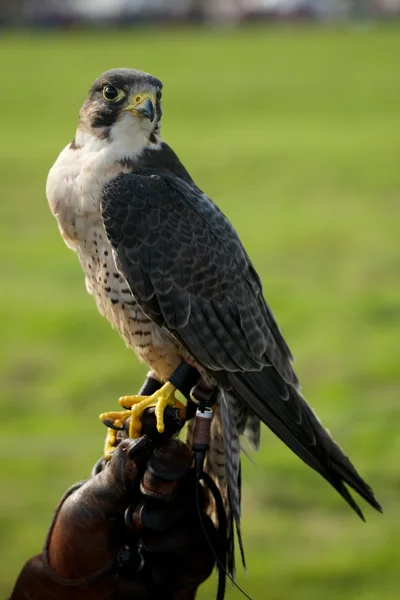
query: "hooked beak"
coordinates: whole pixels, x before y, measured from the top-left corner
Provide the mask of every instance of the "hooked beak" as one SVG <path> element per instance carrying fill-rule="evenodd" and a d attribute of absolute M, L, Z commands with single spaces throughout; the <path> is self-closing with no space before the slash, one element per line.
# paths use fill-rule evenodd
<path fill-rule="evenodd" d="M 135 96 L 131 98 L 131 102 L 125 109 L 141 117 L 148 119 L 152 123 L 155 117 L 155 104 L 154 99 L 151 94 L 146 93 L 144 94 L 135 94 Z"/>
<path fill-rule="evenodd" d="M 136 112 L 141 116 L 148 119 L 152 123 L 154 119 L 155 115 L 155 108 L 153 102 L 150 98 L 147 98 L 141 103 L 136 107 Z"/>

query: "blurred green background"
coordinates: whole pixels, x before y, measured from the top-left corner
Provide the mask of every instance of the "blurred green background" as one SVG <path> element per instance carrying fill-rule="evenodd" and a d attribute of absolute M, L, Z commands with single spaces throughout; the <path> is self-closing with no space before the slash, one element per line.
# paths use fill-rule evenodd
<path fill-rule="evenodd" d="M 78 110 L 93 79 L 108 67 L 131 66 L 150 71 L 164 80 L 163 136 L 177 152 L 199 185 L 215 199 L 237 228 L 263 280 L 266 295 L 297 358 L 296 366 L 307 398 L 374 489 L 386 512 L 381 517 L 365 506 L 367 525 L 358 520 L 331 488 L 266 431 L 254 466 L 244 457 L 244 535 L 248 558 L 248 579 L 240 572 L 238 581 L 255 600 L 396 600 L 400 593 L 400 473 L 400 412 L 398 358 L 399 293 L 400 91 L 400 27 L 393 26 L 366 29 L 292 28 L 275 29 L 255 26 L 241 29 L 192 29 L 24 34 L 2 34 L 0 41 L 1 79 L 0 111 L 1 393 L 0 597 L 7 596 L 25 560 L 41 549 L 53 509 L 65 488 L 86 475 L 101 452 L 105 431 L 98 419 L 99 412 L 116 406 L 118 396 L 136 391 L 145 371 L 97 312 L 92 298 L 87 295 L 79 262 L 62 241 L 44 196 L 46 173 L 62 147 L 74 137 Z M 213 598 L 215 581 L 207 582 L 198 598 Z M 228 587 L 227 598 L 240 598 L 239 592 Z"/>

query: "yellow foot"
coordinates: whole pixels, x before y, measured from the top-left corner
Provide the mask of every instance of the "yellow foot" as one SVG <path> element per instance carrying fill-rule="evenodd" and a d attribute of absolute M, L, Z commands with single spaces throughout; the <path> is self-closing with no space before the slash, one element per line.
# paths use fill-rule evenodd
<path fill-rule="evenodd" d="M 119 399 L 119 404 L 127 410 L 116 412 L 116 411 L 104 413 L 100 415 L 100 419 L 104 422 L 109 422 L 118 428 L 130 417 L 129 430 L 129 438 L 136 438 L 140 436 L 142 426 L 141 419 L 144 410 L 155 405 L 155 410 L 157 429 L 161 434 L 164 430 L 164 412 L 167 406 L 173 406 L 178 408 L 184 412 L 185 406 L 175 398 L 175 392 L 176 388 L 168 381 L 158 390 L 150 396 L 124 396 Z M 116 444 L 117 431 L 110 428 L 108 431 L 105 446 L 105 458 L 108 460 Z"/>
<path fill-rule="evenodd" d="M 108 428 L 104 447 L 104 458 L 108 461 L 111 457 L 112 452 L 114 451 L 117 444 L 117 429 Z M 116 418 L 112 421 L 111 419 L 107 419 L 117 428 L 122 428 L 123 423 L 120 419 L 122 412 L 115 413 L 113 414 L 118 414 L 118 418 Z M 102 415 L 100 415 L 100 419 L 104 415 L 109 415 L 114 413 L 105 413 Z"/>
<path fill-rule="evenodd" d="M 120 405 L 126 409 L 130 409 L 129 437 L 139 437 L 142 427 L 141 418 L 144 410 L 155 405 L 155 412 L 157 429 L 161 434 L 165 429 L 163 416 L 166 406 L 173 406 L 177 405 L 182 408 L 182 404 L 176 400 L 175 395 L 176 388 L 168 381 L 158 390 L 150 396 L 124 396 L 119 399 Z"/>

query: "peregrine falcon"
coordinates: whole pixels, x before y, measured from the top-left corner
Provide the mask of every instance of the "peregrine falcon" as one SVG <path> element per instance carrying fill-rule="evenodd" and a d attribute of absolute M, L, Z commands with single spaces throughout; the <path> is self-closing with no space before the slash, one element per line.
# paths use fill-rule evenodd
<path fill-rule="evenodd" d="M 153 372 L 164 385 L 151 397 L 125 396 L 119 400 L 126 411 L 106 414 L 119 423 L 131 416 L 130 435 L 135 437 L 140 432 L 142 412 L 150 405 L 156 406 L 158 429 L 162 432 L 164 408 L 175 403 L 174 386 L 167 380 L 183 360 L 196 367 L 204 380 L 218 390 L 217 413 L 208 461 L 210 471 L 224 471 L 218 475 L 220 483 L 226 479 L 232 509 L 238 521 L 240 497 L 237 490 L 239 475 L 240 436 L 244 433 L 253 448 L 258 448 L 260 419 L 307 464 L 325 478 L 361 517 L 361 512 L 346 486 L 350 486 L 377 510 L 381 509 L 371 490 L 318 419 L 299 391 L 298 381 L 292 367 L 292 355 L 264 298 L 260 279 L 231 223 L 213 202 L 195 183 L 174 152 L 160 137 L 162 82 L 152 75 L 132 69 L 114 69 L 104 73 L 95 80 L 82 107 L 75 137 L 63 150 L 50 171 L 47 182 L 47 198 L 66 244 L 76 252 L 84 272 L 87 290 L 95 299 L 98 309 L 118 331 L 126 343 Z"/>

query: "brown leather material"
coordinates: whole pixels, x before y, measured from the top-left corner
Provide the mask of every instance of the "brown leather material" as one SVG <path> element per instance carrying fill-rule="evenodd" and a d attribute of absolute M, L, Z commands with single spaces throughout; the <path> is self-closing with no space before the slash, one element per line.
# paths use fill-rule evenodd
<path fill-rule="evenodd" d="M 176 439 L 171 439 L 167 444 L 155 449 L 148 462 L 148 469 L 155 475 L 167 481 L 173 481 L 178 480 L 184 476 L 190 467 L 193 460 L 193 456 L 189 448 Z"/>
<path fill-rule="evenodd" d="M 215 563 L 199 521 L 195 501 L 195 484 L 191 468 L 192 454 L 185 445 L 175 439 L 155 448 L 153 442 L 145 436 L 137 440 L 125 440 L 120 443 L 108 465 L 91 479 L 75 486 L 64 496 L 56 512 L 48 537 L 43 554 L 32 559 L 25 565 L 18 579 L 10 600 L 154 600 L 159 597 L 165 600 L 194 600 L 198 587 L 210 574 Z M 211 537 L 216 533 L 204 512 L 203 519 Z M 129 526 L 125 526 L 124 515 Z"/>
<path fill-rule="evenodd" d="M 187 518 L 182 523 L 183 527 L 178 528 L 173 525 L 166 529 L 163 536 L 158 535 L 157 532 L 149 530 L 144 531 L 142 539 L 144 549 L 150 552 L 174 552 L 184 550 L 187 544 L 187 529 L 190 528 L 191 519 Z M 204 536 L 203 532 L 199 530 L 196 534 L 191 536 L 191 543 L 195 546 L 202 543 L 204 540 Z M 205 523 L 209 518 L 205 518 Z"/>
<path fill-rule="evenodd" d="M 183 501 L 183 494 L 181 503 L 169 502 L 161 505 L 160 502 L 148 499 L 144 501 L 136 507 L 134 512 L 131 516 L 132 522 L 136 524 L 136 531 L 140 531 L 144 528 L 156 532 L 160 532 L 165 530 L 177 521 L 183 519 L 188 513 L 193 512 L 193 506 Z"/>
<path fill-rule="evenodd" d="M 61 518 L 55 520 L 50 532 L 46 551 L 50 567 L 58 577 L 69 579 L 78 579 L 92 575 L 112 565 L 120 544 L 113 534 L 116 520 L 126 508 L 127 493 L 133 486 L 138 477 L 140 465 L 144 465 L 151 450 L 151 442 L 143 436 L 137 440 L 123 441 L 113 456 L 112 464 L 65 499 L 60 511 Z M 84 537 L 90 537 L 91 549 L 90 554 L 82 543 Z M 132 456 L 136 460 L 129 460 Z"/>
<path fill-rule="evenodd" d="M 141 494 L 160 500 L 169 501 L 174 498 L 180 485 L 180 481 L 186 474 L 192 462 L 193 458 L 192 454 L 186 446 L 183 446 L 179 440 L 171 439 L 168 443 L 156 449 L 150 458 L 142 481 L 140 487 Z"/>
<path fill-rule="evenodd" d="M 19 577 L 9 600 L 135 600 L 148 600 L 152 598 L 142 581 L 123 581 L 115 574 L 91 584 L 74 587 L 63 585 L 49 577 L 48 570 L 43 561 L 42 555 L 33 558 L 26 563 Z M 187 595 L 177 595 L 176 599 L 193 600 L 192 590 L 189 590 Z"/>
<path fill-rule="evenodd" d="M 190 394 L 192 401 L 197 404 L 203 403 L 205 405 L 209 405 L 211 401 L 212 397 L 215 392 L 215 388 L 211 386 L 202 379 L 191 389 Z"/>

